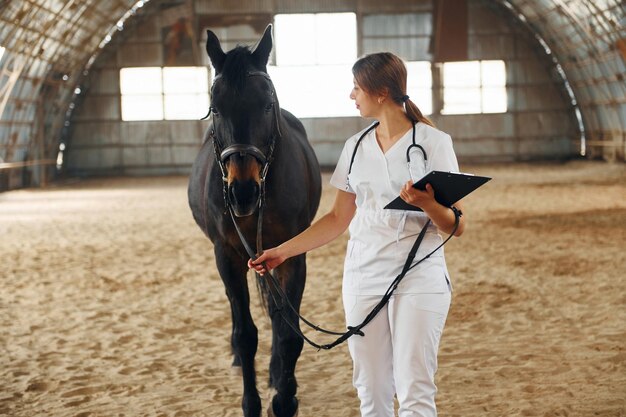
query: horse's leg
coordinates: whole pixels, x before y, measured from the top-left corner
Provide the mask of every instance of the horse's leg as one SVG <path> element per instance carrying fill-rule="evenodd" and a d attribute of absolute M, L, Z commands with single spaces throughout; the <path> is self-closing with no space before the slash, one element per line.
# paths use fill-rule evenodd
<path fill-rule="evenodd" d="M 269 305 L 272 324 L 273 334 L 272 357 L 270 363 L 271 382 L 277 392 L 270 405 L 271 409 L 276 417 L 291 417 L 296 414 L 298 407 L 296 395 L 297 389 L 297 382 L 295 376 L 295 367 L 303 347 L 303 341 L 285 321 L 281 313 L 277 310 L 275 305 L 270 299 Z M 299 310 L 304 288 L 306 270 L 305 255 L 289 259 L 280 270 L 279 277 L 283 289 L 293 306 Z M 285 307 L 282 313 L 286 315 L 293 325 L 299 328 L 298 317 Z"/>
<path fill-rule="evenodd" d="M 233 356 L 233 361 L 231 365 L 236 374 L 241 372 L 241 361 L 239 356 L 235 353 L 234 349 L 232 349 L 232 341 L 234 337 L 235 329 L 235 325 L 236 321 L 235 317 L 235 312 L 233 308 L 232 307 L 232 302 L 231 305 L 231 321 L 232 325 L 231 340 L 231 349 Z"/>
<path fill-rule="evenodd" d="M 216 243 L 215 248 L 215 257 L 219 273 L 224 283 L 231 307 L 232 323 L 233 328 L 231 338 L 231 344 L 235 357 L 235 363 L 239 362 L 241 366 L 243 379 L 243 393 L 242 406 L 245 417 L 259 417 L 261 412 L 261 401 L 256 386 L 256 373 L 254 367 L 254 360 L 257 349 L 258 339 L 258 332 L 250 313 L 249 304 L 250 300 L 246 277 L 247 271 L 246 261 L 232 248 Z"/>

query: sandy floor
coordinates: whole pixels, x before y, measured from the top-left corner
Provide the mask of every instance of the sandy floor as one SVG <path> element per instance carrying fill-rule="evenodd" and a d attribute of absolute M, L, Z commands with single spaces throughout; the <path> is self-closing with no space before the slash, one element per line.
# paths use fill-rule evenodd
<path fill-rule="evenodd" d="M 0 195 L 0 416 L 240 416 L 241 378 L 231 372 L 229 348 L 230 316 L 223 287 L 215 270 L 211 246 L 193 222 L 186 200 L 186 178 L 113 179 L 72 182 L 42 190 L 23 190 Z M 441 345 L 438 401 L 441 416 L 626 416 L 626 165 L 574 162 L 565 164 L 539 164 L 463 166 L 462 170 L 493 176 L 494 180 L 466 201 L 469 228 L 461 239 L 452 239 L 446 251 L 455 289 L 453 304 Z M 358 403 L 351 382 L 351 363 L 345 346 L 323 353 L 306 346 L 298 365 L 300 416 L 358 417 Z M 302 310 L 315 323 L 338 329 L 343 327 L 340 289 L 345 237 L 309 254 L 309 279 Z M 269 344 L 269 324 L 254 296 L 254 311 L 261 338 L 257 364 L 260 390 L 265 398 Z M 330 206 L 334 192 L 325 188 L 322 212 Z"/>

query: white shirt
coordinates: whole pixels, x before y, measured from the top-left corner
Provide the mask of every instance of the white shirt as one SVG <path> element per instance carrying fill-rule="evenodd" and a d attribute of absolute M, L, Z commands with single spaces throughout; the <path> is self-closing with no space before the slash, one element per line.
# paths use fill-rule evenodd
<path fill-rule="evenodd" d="M 401 189 L 408 180 L 416 181 L 432 170 L 458 172 L 458 164 L 449 135 L 423 123 L 416 123 L 415 142 L 423 147 L 427 155 L 426 162 L 421 151 L 413 146 L 411 153 L 410 173 L 406 160 L 406 150 L 412 142 L 412 128 L 384 153 L 377 142 L 374 128 L 363 139 L 357 151 L 349 178 L 348 172 L 354 148 L 365 129 L 347 140 L 330 181 L 332 185 L 341 190 L 356 194 L 356 213 L 349 226 L 350 235 L 344 266 L 343 288 L 344 294 L 369 295 L 383 295 L 396 276 L 400 273 L 415 239 L 428 219 L 426 213 L 382 208 L 398 196 Z M 408 272 L 398 287 L 395 293 L 437 293 L 450 291 L 449 276 L 445 263 L 443 247 L 428 259 Z M 428 254 L 443 241 L 436 227 L 431 223 L 416 255 L 414 263 Z"/>

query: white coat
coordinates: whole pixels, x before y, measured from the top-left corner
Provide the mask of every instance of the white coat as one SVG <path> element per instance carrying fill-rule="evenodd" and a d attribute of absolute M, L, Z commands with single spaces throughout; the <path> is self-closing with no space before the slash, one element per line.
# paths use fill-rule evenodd
<path fill-rule="evenodd" d="M 356 194 L 356 213 L 350 224 L 349 230 L 350 234 L 344 266 L 343 294 L 364 295 L 382 295 L 400 272 L 408 254 L 417 236 L 428 219 L 423 212 L 383 209 L 383 207 L 398 196 L 401 189 L 408 180 L 416 181 L 432 170 L 458 172 L 458 164 L 449 135 L 423 123 L 416 123 L 415 142 L 423 147 L 428 157 L 425 161 L 421 150 L 412 148 L 410 167 L 407 166 L 406 151 L 413 141 L 411 128 L 384 154 L 376 141 L 375 130 L 371 130 L 363 139 L 356 154 L 349 177 L 348 172 L 354 148 L 363 131 L 347 139 L 330 183 L 338 189 Z M 408 272 L 394 293 L 434 293 L 449 292 L 451 287 L 442 247 L 427 260 Z M 431 223 L 415 258 L 416 262 L 444 241 L 436 227 Z"/>

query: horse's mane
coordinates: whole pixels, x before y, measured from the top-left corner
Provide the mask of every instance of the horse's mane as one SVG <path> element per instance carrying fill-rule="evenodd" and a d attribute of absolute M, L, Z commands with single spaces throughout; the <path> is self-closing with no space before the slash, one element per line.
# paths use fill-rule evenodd
<path fill-rule="evenodd" d="M 238 46 L 227 53 L 221 75 L 228 86 L 236 91 L 242 91 L 244 86 L 249 69 L 252 65 L 252 52 L 250 48 L 246 46 Z"/>

